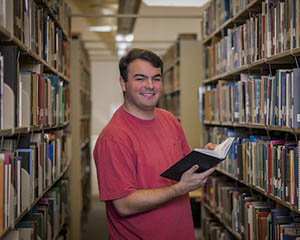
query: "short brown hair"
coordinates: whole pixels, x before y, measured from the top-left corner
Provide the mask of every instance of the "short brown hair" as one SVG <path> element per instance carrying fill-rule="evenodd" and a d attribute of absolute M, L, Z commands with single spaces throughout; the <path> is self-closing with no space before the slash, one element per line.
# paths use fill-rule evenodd
<path fill-rule="evenodd" d="M 130 63 L 137 59 L 145 60 L 146 61 L 150 63 L 151 63 L 152 66 L 156 68 L 161 68 L 161 73 L 163 73 L 163 63 L 160 57 L 151 51 L 143 49 L 133 48 L 133 49 L 129 51 L 126 55 L 121 58 L 119 62 L 119 66 L 120 74 L 124 81 L 127 82 L 128 76 L 128 68 Z"/>

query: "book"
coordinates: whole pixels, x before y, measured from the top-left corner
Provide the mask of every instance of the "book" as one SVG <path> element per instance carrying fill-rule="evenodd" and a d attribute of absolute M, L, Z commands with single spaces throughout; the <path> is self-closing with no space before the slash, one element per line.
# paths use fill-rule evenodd
<path fill-rule="evenodd" d="M 3 122 L 2 129 L 10 129 L 16 126 L 16 115 L 18 107 L 17 100 L 17 81 L 19 73 L 19 57 L 20 55 L 18 46 L 0 46 L 0 53 L 3 57 L 3 76 L 4 80 L 3 95 L 2 99 L 3 101 L 3 110 L 1 114 L 3 114 Z"/>
<path fill-rule="evenodd" d="M 234 141 L 235 137 L 229 137 L 215 148 L 214 150 L 204 149 L 194 149 L 188 154 L 168 169 L 159 176 L 168 178 L 176 181 L 180 180 L 182 174 L 196 164 L 199 166 L 198 170 L 195 172 L 199 173 L 203 172 L 215 166 L 226 158 L 230 148 Z"/>
<path fill-rule="evenodd" d="M 293 105 L 294 109 L 293 120 L 294 126 L 292 127 L 296 128 L 300 128 L 300 106 L 299 102 L 300 102 L 298 98 L 299 94 L 298 91 L 300 88 L 300 69 L 296 68 L 293 69 L 293 73 L 294 95 L 294 103 L 293 101 L 294 107 Z"/>

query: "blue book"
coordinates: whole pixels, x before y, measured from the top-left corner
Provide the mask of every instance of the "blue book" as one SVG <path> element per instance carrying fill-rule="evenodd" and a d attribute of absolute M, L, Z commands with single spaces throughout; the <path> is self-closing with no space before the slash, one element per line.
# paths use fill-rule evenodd
<path fill-rule="evenodd" d="M 293 82 L 294 90 L 293 88 L 294 94 L 294 103 L 293 101 L 294 109 L 293 118 L 294 126 L 292 127 L 296 128 L 300 128 L 300 93 L 299 95 L 300 89 L 300 69 L 298 68 L 294 68 L 293 71 Z"/>
<path fill-rule="evenodd" d="M 278 225 L 278 218 L 281 216 L 290 216 L 291 211 L 290 210 L 282 209 L 273 209 L 271 210 L 272 218 L 272 237 L 269 239 L 275 239 L 277 227 Z"/>

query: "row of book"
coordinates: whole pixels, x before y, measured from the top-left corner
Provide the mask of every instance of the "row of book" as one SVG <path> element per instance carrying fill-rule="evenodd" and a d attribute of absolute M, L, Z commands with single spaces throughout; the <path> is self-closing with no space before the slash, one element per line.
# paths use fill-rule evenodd
<path fill-rule="evenodd" d="M 65 223 L 65 219 L 68 214 L 68 207 L 69 183 L 67 179 L 63 179 L 55 186 L 48 191 L 38 202 L 32 209 L 29 213 L 27 213 L 21 221 L 16 224 L 14 229 L 9 231 L 6 235 L 4 235 L 3 239 L 8 240 L 19 240 L 48 239 L 67 239 L 62 230 Z"/>
<path fill-rule="evenodd" d="M 215 86 L 209 85 L 202 89 L 200 93 L 201 103 L 200 114 L 204 114 L 201 118 L 208 121 L 231 122 L 257 124 L 271 126 L 275 126 L 296 128 L 300 128 L 300 101 L 299 97 L 300 87 L 300 68 L 289 69 L 277 70 L 275 76 L 267 75 L 255 75 L 241 74 L 239 82 L 233 82 L 219 81 Z"/>
<path fill-rule="evenodd" d="M 66 37 L 63 33 L 63 31 L 57 23 L 59 21 L 52 14 L 53 11 L 48 8 L 42 7 L 42 5 L 34 0 L 0 0 L 1 11 L 0 18 L 0 25 L 18 39 L 26 46 L 28 50 L 31 50 L 43 59 L 51 66 L 61 73 L 68 77 L 70 76 L 69 67 L 70 69 L 69 48 L 69 43 Z M 56 4 L 52 3 L 55 8 L 55 12 L 58 12 L 59 18 L 65 19 L 65 21 L 69 21 L 69 9 L 64 1 L 60 0 Z M 68 26 L 68 24 L 63 24 L 63 26 Z M 61 10 L 57 10 L 61 7 Z"/>
<path fill-rule="evenodd" d="M 282 208 L 280 210 L 272 201 L 266 201 L 262 195 L 251 192 L 249 189 L 242 186 L 238 186 L 227 178 L 223 176 L 211 176 L 208 180 L 206 186 L 202 188 L 203 194 L 204 192 L 203 202 L 208 205 L 212 212 L 216 213 L 222 219 L 224 224 L 229 227 L 235 232 L 241 234 L 241 239 L 250 240 L 259 240 L 272 239 L 276 240 L 291 239 L 296 239 L 296 237 L 300 237 L 300 215 L 292 212 L 291 210 Z"/>
<path fill-rule="evenodd" d="M 70 137 L 62 130 L 57 130 L 50 133 L 34 133 L 31 135 L 20 136 L 17 138 L 12 138 L 4 139 L 0 155 L 0 174 L 1 178 L 0 185 L 0 233 L 9 227 L 13 227 L 16 219 L 29 209 L 34 202 L 41 196 L 45 190 L 51 186 L 54 182 L 63 172 L 69 164 L 68 159 L 70 159 Z"/>
<path fill-rule="evenodd" d="M 178 91 L 171 94 L 169 94 L 165 96 L 161 97 L 159 104 L 160 108 L 166 109 L 174 115 L 176 116 L 180 116 L 180 91 Z"/>
<path fill-rule="evenodd" d="M 224 240 L 233 240 L 235 239 L 229 231 L 220 223 L 218 219 L 212 216 L 207 216 L 203 218 L 202 219 L 202 223 L 203 235 L 204 239 L 209 240 L 213 240 L 217 239 Z"/>
<path fill-rule="evenodd" d="M 218 142 L 227 135 L 237 137 L 232 147 L 229 152 L 228 156 L 218 167 L 223 171 L 251 186 L 253 186 L 268 194 L 289 204 L 300 210 L 300 200 L 299 196 L 300 182 L 300 142 L 290 140 L 286 140 L 279 137 L 256 135 L 245 136 L 243 133 L 238 133 L 232 129 L 227 129 L 216 127 L 209 130 L 211 135 L 218 134 L 217 140 L 212 138 L 210 140 Z"/>
<path fill-rule="evenodd" d="M 203 29 L 202 36 L 205 38 L 209 37 L 210 35 L 218 29 L 226 22 L 231 18 L 235 17 L 241 10 L 246 8 L 249 4 L 250 3 L 254 2 L 254 0 L 239 0 L 241 1 L 235 0 L 211 0 L 210 3 L 203 12 Z"/>
<path fill-rule="evenodd" d="M 70 36 L 71 28 L 71 19 L 70 17 L 71 13 L 71 9 L 67 2 L 64 0 L 49 0 L 45 2 L 47 3 L 47 4 L 53 14 L 55 18 L 67 35 L 68 36 Z"/>
<path fill-rule="evenodd" d="M 251 17 L 243 24 L 233 28 L 226 29 L 226 34 L 221 38 L 216 37 L 214 42 L 209 46 L 205 46 L 205 62 L 206 68 L 205 77 L 209 78 L 219 74 L 231 71 L 253 62 L 285 52 L 291 49 L 298 48 L 300 47 L 300 15 L 299 13 L 300 5 L 299 1 L 293 0 L 262 2 L 262 12 Z"/>
<path fill-rule="evenodd" d="M 46 73 L 42 73 L 42 67 L 40 64 L 30 65 L 23 64 L 20 60 L 20 49 L 16 46 L 0 46 L 0 88 L 1 94 L 0 101 L 1 103 L 0 108 L 1 124 L 0 129 L 11 129 L 17 127 L 44 126 L 57 126 L 62 124 L 70 119 L 70 92 L 69 85 L 62 80 L 59 76 Z"/>
<path fill-rule="evenodd" d="M 167 51 L 163 57 L 164 66 L 164 70 L 167 70 L 176 63 L 176 61 L 180 56 L 180 45 L 178 41 L 170 47 Z"/>
<path fill-rule="evenodd" d="M 163 76 L 163 93 L 165 94 L 169 94 L 180 89 L 180 68 L 179 64 L 181 64 L 179 63 L 175 65 L 174 66 L 174 67 L 165 72 Z"/>

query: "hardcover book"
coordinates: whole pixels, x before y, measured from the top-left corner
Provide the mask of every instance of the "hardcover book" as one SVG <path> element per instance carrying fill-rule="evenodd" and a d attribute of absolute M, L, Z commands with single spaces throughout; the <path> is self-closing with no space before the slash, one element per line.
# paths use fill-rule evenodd
<path fill-rule="evenodd" d="M 177 181 L 181 180 L 180 179 L 182 174 L 196 164 L 199 166 L 198 170 L 195 172 L 199 173 L 203 172 L 215 166 L 226 158 L 230 148 L 234 141 L 235 137 L 229 137 L 215 148 L 214 150 L 204 149 L 195 149 L 188 154 L 168 169 L 160 175 L 164 177 Z"/>

